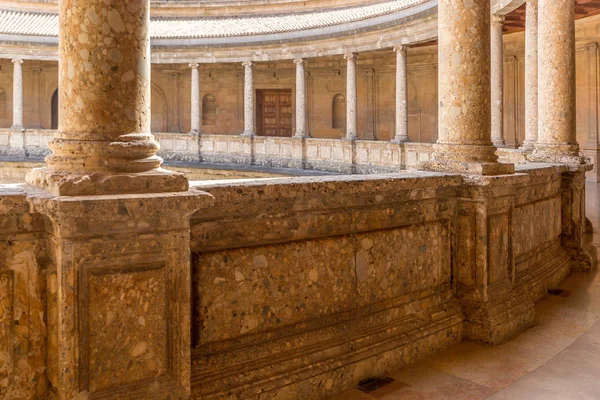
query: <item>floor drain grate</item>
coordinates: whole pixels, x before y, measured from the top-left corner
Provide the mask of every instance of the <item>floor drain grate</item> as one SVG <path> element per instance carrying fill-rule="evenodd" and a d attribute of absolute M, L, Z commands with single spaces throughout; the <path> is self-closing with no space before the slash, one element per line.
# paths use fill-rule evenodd
<path fill-rule="evenodd" d="M 394 382 L 394 379 L 389 377 L 378 377 L 376 378 L 368 378 L 360 381 L 358 388 L 359 390 L 365 393 L 370 393 L 390 383 Z"/>
<path fill-rule="evenodd" d="M 563 297 L 567 297 L 569 296 L 571 292 L 567 290 L 559 289 L 549 289 L 548 292 L 549 295 Z"/>

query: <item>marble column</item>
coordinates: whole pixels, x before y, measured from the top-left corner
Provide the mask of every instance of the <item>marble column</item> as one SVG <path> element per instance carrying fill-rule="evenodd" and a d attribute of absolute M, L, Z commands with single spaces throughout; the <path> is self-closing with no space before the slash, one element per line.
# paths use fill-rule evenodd
<path fill-rule="evenodd" d="M 438 140 L 435 146 L 434 160 L 422 163 L 420 168 L 428 170 L 490 175 L 514 173 L 514 164 L 499 164 L 496 149 L 491 140 L 490 45 L 490 1 L 470 1 L 440 0 L 438 4 L 439 72 L 439 131 Z"/>
<path fill-rule="evenodd" d="M 191 133 L 200 133 L 201 115 L 200 87 L 199 78 L 199 69 L 198 71 L 199 64 L 189 64 L 191 71 Z"/>
<path fill-rule="evenodd" d="M 570 0 L 540 0 L 538 6 L 538 138 L 533 153 L 529 156 L 531 161 L 546 162 L 559 162 L 581 164 L 585 159 L 579 155 L 579 146 L 576 140 L 575 84 L 575 23 L 574 2 Z"/>
<path fill-rule="evenodd" d="M 300 58 L 294 60 L 296 67 L 296 131 L 294 136 L 300 138 L 306 137 L 306 92 L 305 69 L 305 60 Z"/>
<path fill-rule="evenodd" d="M 132 192 L 161 192 L 187 190 L 188 184 L 185 177 L 159 170 L 162 159 L 155 155 L 160 147 L 150 132 L 150 77 L 149 6 L 145 0 L 135 0 L 127 2 L 113 2 L 109 8 L 102 2 L 88 0 L 77 3 L 70 1 L 60 1 L 59 10 L 61 15 L 70 17 L 61 19 L 59 33 L 59 88 L 60 126 L 49 146 L 53 153 L 46 158 L 47 169 L 30 171 L 28 179 L 29 183 L 43 187 L 56 194 L 67 195 L 102 194 Z M 81 178 L 92 174 L 95 178 Z"/>
<path fill-rule="evenodd" d="M 16 58 L 12 60 L 13 66 L 13 121 L 11 129 L 16 130 L 23 130 L 23 92 L 22 69 L 23 60 Z"/>
<path fill-rule="evenodd" d="M 254 136 L 255 134 L 254 98 L 254 91 L 252 62 L 248 61 L 242 63 L 245 69 L 244 78 L 244 129 L 243 136 Z"/>
<path fill-rule="evenodd" d="M 494 145 L 498 147 L 505 147 L 504 130 L 504 98 L 503 93 L 504 89 L 503 62 L 503 29 L 504 17 L 492 15 L 491 20 L 491 111 L 491 134 Z"/>
<path fill-rule="evenodd" d="M 344 57 L 347 61 L 347 88 L 346 95 L 347 99 L 346 102 L 346 116 L 347 122 L 346 139 L 351 140 L 355 140 L 357 137 L 357 88 L 356 65 L 356 60 L 357 54 L 353 53 L 346 53 Z"/>
<path fill-rule="evenodd" d="M 395 103 L 396 113 L 396 121 L 395 136 L 392 142 L 398 143 L 409 141 L 408 132 L 408 113 L 407 90 L 407 50 L 406 46 L 398 46 L 393 48 L 396 53 L 396 99 Z"/>
<path fill-rule="evenodd" d="M 532 151 L 537 140 L 538 134 L 538 0 L 527 0 L 526 5 L 525 52 L 525 140 L 520 148 L 525 151 Z"/>

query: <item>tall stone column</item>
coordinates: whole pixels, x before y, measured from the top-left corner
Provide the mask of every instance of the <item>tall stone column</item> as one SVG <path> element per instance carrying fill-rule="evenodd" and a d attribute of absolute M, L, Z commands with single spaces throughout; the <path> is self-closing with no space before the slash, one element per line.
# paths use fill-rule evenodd
<path fill-rule="evenodd" d="M 532 151 L 537 140 L 538 136 L 538 0 L 527 0 L 526 5 L 525 50 L 525 138 L 521 149 L 525 151 Z"/>
<path fill-rule="evenodd" d="M 53 397 L 62 400 L 102 398 L 186 398 L 190 397 L 191 363 L 191 320 L 190 215 L 200 208 L 210 206 L 213 197 L 205 193 L 188 189 L 188 182 L 184 175 L 160 169 L 161 159 L 155 155 L 159 147 L 150 132 L 150 47 L 148 30 L 150 9 L 148 0 L 109 1 L 91 0 L 60 0 L 59 5 L 59 90 L 61 115 L 58 132 L 50 145 L 52 154 L 46 158 L 47 168 L 29 171 L 27 182 L 43 190 L 25 189 L 33 212 L 44 215 L 49 256 L 52 267 L 48 269 L 48 367 L 46 384 L 52 388 Z"/>
<path fill-rule="evenodd" d="M 504 117 L 503 112 L 504 102 L 504 98 L 503 94 L 504 90 L 503 61 L 503 29 L 504 17 L 493 15 L 491 25 L 491 118 L 492 140 L 495 146 L 500 147 L 505 147 L 504 130 Z"/>
<path fill-rule="evenodd" d="M 17 58 L 11 60 L 14 65 L 13 70 L 13 121 L 11 129 L 16 130 L 23 130 L 23 92 L 22 69 L 23 60 Z"/>
<path fill-rule="evenodd" d="M 66 0 L 60 2 L 59 11 L 64 18 L 60 19 L 59 42 L 59 92 L 60 120 L 58 132 L 49 144 L 52 154 L 46 157 L 48 168 L 29 172 L 28 182 L 60 195 L 85 195 L 96 194 L 185 191 L 189 186 L 184 176 L 158 169 L 163 161 L 156 154 L 160 147 L 150 132 L 150 75 L 149 14 L 147 1 L 113 2 L 111 7 L 100 1 L 86 0 Z"/>
<path fill-rule="evenodd" d="M 408 113 L 407 90 L 407 50 L 406 46 L 398 46 L 393 48 L 396 53 L 396 100 L 395 104 L 396 114 L 396 133 L 393 142 L 397 143 L 409 141 L 408 132 Z"/>
<path fill-rule="evenodd" d="M 576 141 L 575 86 L 575 35 L 574 2 L 570 0 L 540 0 L 538 6 L 538 114 L 538 138 L 533 153 L 529 156 L 531 161 L 582 164 L 585 159 L 579 156 L 579 146 Z"/>
<path fill-rule="evenodd" d="M 353 53 L 346 53 L 344 57 L 347 61 L 347 73 L 346 114 L 347 122 L 346 139 L 353 140 L 357 138 L 357 88 L 356 65 L 356 60 L 357 54 Z"/>
<path fill-rule="evenodd" d="M 244 130 L 243 135 L 248 136 L 254 136 L 255 134 L 254 98 L 253 70 L 251 61 L 247 61 L 242 64 L 245 68 L 244 81 Z"/>
<path fill-rule="evenodd" d="M 454 0 L 440 0 L 438 4 L 439 72 L 439 133 L 434 155 L 434 160 L 422 163 L 421 168 L 430 170 L 490 175 L 514 173 L 514 164 L 499 164 L 495 153 L 496 149 L 491 140 L 490 69 L 490 2 L 481 0 L 458 2 Z"/>
<path fill-rule="evenodd" d="M 200 133 L 201 116 L 200 111 L 201 107 L 200 94 L 199 71 L 198 68 L 200 64 L 189 64 L 191 71 L 191 133 Z"/>
<path fill-rule="evenodd" d="M 296 131 L 294 136 L 301 138 L 306 137 L 306 93 L 305 70 L 305 60 L 300 58 L 293 60 L 296 65 Z"/>

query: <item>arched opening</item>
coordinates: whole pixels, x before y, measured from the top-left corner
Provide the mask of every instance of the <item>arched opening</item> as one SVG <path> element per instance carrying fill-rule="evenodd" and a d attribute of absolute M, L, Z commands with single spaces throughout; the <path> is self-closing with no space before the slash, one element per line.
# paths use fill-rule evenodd
<path fill-rule="evenodd" d="M 342 132 L 346 132 L 346 102 L 345 97 L 341 94 L 336 94 L 333 99 L 332 112 L 332 128 L 339 130 Z"/>
<path fill-rule="evenodd" d="M 202 125 L 209 126 L 216 124 L 216 103 L 215 98 L 212 94 L 208 94 L 203 97 L 202 104 Z"/>
<path fill-rule="evenodd" d="M 151 86 L 151 132 L 167 132 L 167 103 L 166 98 L 163 92 L 156 84 L 152 83 Z"/>
<path fill-rule="evenodd" d="M 51 100 L 51 129 L 58 129 L 59 110 L 58 109 L 59 104 L 58 102 L 59 100 L 58 89 L 56 89 L 53 94 Z"/>

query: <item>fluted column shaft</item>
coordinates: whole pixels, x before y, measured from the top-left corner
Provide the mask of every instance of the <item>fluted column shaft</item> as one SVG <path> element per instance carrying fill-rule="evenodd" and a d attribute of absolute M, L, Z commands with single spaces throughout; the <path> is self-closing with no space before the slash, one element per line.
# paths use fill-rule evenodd
<path fill-rule="evenodd" d="M 245 69 L 244 82 L 244 130 L 243 135 L 250 136 L 255 135 L 255 127 L 254 104 L 254 94 L 253 73 L 252 62 L 248 61 L 243 63 Z"/>
<path fill-rule="evenodd" d="M 438 5 L 439 121 L 439 132 L 433 161 L 422 163 L 420 168 L 430 170 L 491 175 L 514 173 L 514 164 L 499 164 L 496 149 L 491 140 L 490 41 L 490 2 L 486 0 L 458 1 L 453 0 L 439 0 Z"/>
<path fill-rule="evenodd" d="M 102 1 L 79 2 L 72 0 L 64 0 L 59 3 L 60 20 L 59 39 L 59 90 L 60 120 L 58 132 L 50 145 L 53 152 L 46 160 L 51 169 L 73 173 L 101 172 L 106 173 L 132 173 L 150 171 L 160 166 L 162 160 L 155 155 L 159 147 L 150 133 L 150 76 L 149 5 L 147 0 L 133 0 L 126 2 L 112 2 L 110 8 Z"/>
<path fill-rule="evenodd" d="M 396 99 L 395 103 L 396 115 L 396 119 L 395 136 L 392 142 L 404 142 L 409 141 L 408 132 L 408 114 L 407 91 L 407 50 L 405 46 L 398 46 L 393 48 L 396 53 Z"/>
<path fill-rule="evenodd" d="M 536 161 L 578 163 L 582 162 L 584 158 L 579 157 L 579 147 L 576 141 L 575 88 L 575 35 L 574 2 L 570 0 L 540 0 L 538 5 L 538 139 L 531 160 Z"/>
<path fill-rule="evenodd" d="M 494 145 L 501 147 L 505 146 L 504 132 L 503 97 L 504 82 L 503 79 L 503 27 L 504 17 L 496 16 L 492 16 L 491 31 L 491 134 Z"/>
<path fill-rule="evenodd" d="M 526 9 L 525 49 L 525 139 L 521 148 L 527 151 L 533 150 L 538 137 L 538 0 L 527 0 Z"/>
<path fill-rule="evenodd" d="M 305 72 L 305 60 L 299 58 L 294 60 L 296 67 L 296 130 L 295 137 L 306 137 L 306 105 Z"/>
<path fill-rule="evenodd" d="M 12 59 L 13 66 L 13 122 L 11 128 L 15 130 L 19 130 L 23 129 L 23 92 L 22 69 L 23 59 Z"/>
<path fill-rule="evenodd" d="M 198 71 L 199 64 L 190 64 L 191 72 L 191 132 L 196 133 L 200 132 L 201 117 L 200 110 L 201 107 L 200 94 L 199 69 Z"/>
<path fill-rule="evenodd" d="M 357 54 L 353 53 L 347 53 L 344 57 L 347 61 L 347 89 L 346 114 L 347 122 L 346 139 L 352 140 L 357 138 L 357 87 L 356 64 L 356 60 Z"/>

